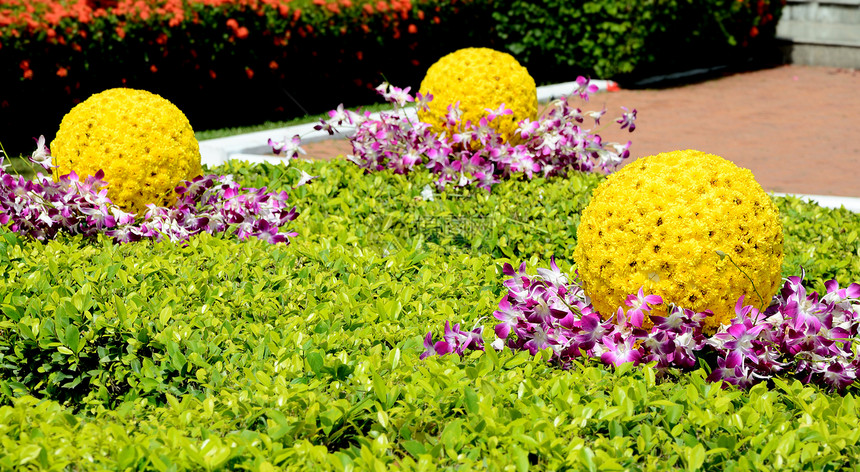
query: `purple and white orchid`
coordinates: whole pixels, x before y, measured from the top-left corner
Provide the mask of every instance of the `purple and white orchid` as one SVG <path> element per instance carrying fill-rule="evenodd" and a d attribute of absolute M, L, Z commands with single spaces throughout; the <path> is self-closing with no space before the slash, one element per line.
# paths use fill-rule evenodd
<path fill-rule="evenodd" d="M 83 180 L 74 172 L 61 176 L 57 182 L 39 172 L 32 181 L 6 173 L 0 155 L 0 224 L 8 225 L 12 231 L 28 235 L 39 240 L 51 239 L 58 233 L 80 234 L 90 237 L 102 233 L 121 243 L 150 239 L 180 242 L 186 241 L 195 234 L 231 231 L 241 239 L 256 237 L 272 243 L 289 243 L 289 238 L 297 234 L 279 230 L 298 216 L 295 208 L 287 205 L 287 192 L 267 192 L 265 188 L 243 188 L 229 176 L 199 176 L 192 180 L 182 182 L 176 189 L 178 201 L 170 208 L 148 205 L 145 214 L 140 217 L 124 211 L 112 203 L 107 194 L 107 185 L 102 170 Z M 42 136 L 37 142 L 37 150 L 29 157 L 32 161 L 50 170 L 50 153 Z M 306 184 L 315 177 L 302 172 L 298 186 Z"/>
<path fill-rule="evenodd" d="M 526 274 L 525 262 L 516 270 L 509 264 L 504 265 L 503 274 L 509 277 L 504 283 L 508 291 L 499 302 L 499 309 L 494 312 L 496 341 L 491 344 L 498 348 L 505 346 L 513 350 L 527 350 L 532 354 L 547 347 L 553 351 L 552 362 L 563 368 L 570 368 L 573 359 L 584 354 L 609 365 L 653 363 L 660 372 L 670 368 L 691 369 L 706 358 L 716 358 L 709 379 L 746 388 L 777 375 L 789 375 L 808 383 L 815 382 L 836 390 L 843 390 L 857 379 L 860 359 L 852 348 L 860 331 L 860 284 L 855 283 L 843 288 L 834 281 L 825 282 L 826 294 L 809 293 L 803 286 L 803 275 L 787 279 L 782 290 L 763 313 L 740 297 L 735 308 L 735 318 L 708 338 L 701 332 L 705 319 L 713 314 L 709 311 L 697 313 L 684 308 L 666 304 L 660 296 L 645 294 L 642 289 L 626 298 L 627 311 L 623 306 L 606 321 L 595 313 L 588 297 L 575 278 L 570 282 L 552 258 L 550 269 L 538 269 L 535 275 Z M 441 351 L 425 344 L 424 357 Z M 666 316 L 660 316 L 650 312 L 658 306 L 665 308 Z M 653 325 L 648 329 L 643 328 L 644 314 L 648 315 Z M 472 344 L 466 348 L 482 349 L 482 345 Z"/>
<path fill-rule="evenodd" d="M 630 143 L 604 143 L 600 136 L 583 126 L 584 118 L 591 117 L 597 126 L 606 110 L 585 113 L 569 104 L 566 98 L 552 103 L 547 114 L 536 121 L 522 120 L 517 131 L 518 145 L 507 141 L 490 125 L 495 119 L 514 113 L 503 104 L 495 109 L 487 109 L 487 114 L 475 123 L 470 121 L 462 122 L 459 102 L 449 105 L 445 120 L 452 131 L 434 132 L 430 126 L 402 112 L 402 107 L 411 102 L 424 109 L 433 98 L 432 94 L 411 96 L 409 88 L 401 89 L 385 82 L 376 88 L 377 92 L 394 107 L 394 112 L 382 112 L 376 120 L 367 112 L 361 113 L 344 110 L 342 105 L 328 114 L 315 128 L 333 134 L 343 125 L 353 126 L 356 131 L 349 137 L 354 153 L 346 157 L 369 173 L 388 169 L 402 175 L 423 167 L 438 175 L 436 185 L 440 190 L 448 185 L 461 187 L 472 186 L 489 190 L 502 179 L 521 174 L 530 179 L 538 173 L 544 176 L 564 175 L 571 171 L 592 171 L 613 172 L 629 155 Z M 599 89 L 585 77 L 578 77 L 573 95 L 586 100 Z M 636 113 L 625 112 L 617 122 L 633 132 Z M 269 140 L 276 154 L 286 149 L 286 144 Z"/>
<path fill-rule="evenodd" d="M 306 154 L 306 151 L 300 147 L 301 139 L 299 135 L 295 135 L 291 138 L 286 138 L 281 142 L 270 139 L 268 140 L 268 144 L 272 149 L 275 155 L 279 155 L 283 152 L 287 160 L 295 158 L 300 154 Z"/>

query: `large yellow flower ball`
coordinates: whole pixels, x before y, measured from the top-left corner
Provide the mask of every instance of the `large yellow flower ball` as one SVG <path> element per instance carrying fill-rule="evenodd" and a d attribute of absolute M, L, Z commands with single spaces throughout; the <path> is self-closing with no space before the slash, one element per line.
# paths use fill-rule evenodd
<path fill-rule="evenodd" d="M 459 101 L 459 107 L 462 112 L 461 123 L 470 120 L 476 127 L 480 119 L 487 115 L 486 109 L 496 110 L 502 104 L 513 111 L 512 115 L 499 116 L 491 122 L 491 126 L 509 141 L 516 141 L 515 132 L 518 122 L 527 118 L 533 120 L 537 118 L 537 98 L 535 81 L 524 67 L 519 64 L 513 56 L 487 48 L 466 48 L 454 52 L 443 57 L 429 68 L 419 90 L 422 95 L 432 94 L 434 98 L 429 104 L 429 111 L 418 111 L 420 121 L 433 125 L 438 132 L 447 129 L 445 117 L 449 106 Z M 449 135 L 456 130 L 448 129 Z"/>
<path fill-rule="evenodd" d="M 111 200 L 125 210 L 140 214 L 146 210 L 145 205 L 151 203 L 161 206 L 168 206 L 176 202 L 175 187 L 183 180 L 189 180 L 201 174 L 201 158 L 197 140 L 186 116 L 172 103 L 158 95 L 146 91 L 123 88 L 115 88 L 96 94 L 74 107 L 63 119 L 56 136 L 50 146 L 53 162 L 57 167 L 54 171 L 55 179 L 74 170 L 81 179 L 103 170 L 108 187 L 108 195 Z"/>
<path fill-rule="evenodd" d="M 734 307 L 739 297 L 744 296 L 745 302 L 761 308 L 760 295 L 766 307 L 780 286 L 783 257 L 783 233 L 776 206 L 755 180 L 751 171 L 739 167 L 720 157 L 693 150 L 664 153 L 639 159 L 609 177 L 594 191 L 592 200 L 581 216 L 574 256 L 580 278 L 597 311 L 606 319 L 615 313 L 629 294 L 634 294 L 643 286 L 645 294 L 661 295 L 665 304 L 652 313 L 664 317 L 668 303 L 698 311 L 711 310 L 715 315 L 706 322 L 706 330 L 712 332 L 721 324 L 728 323 L 735 315 Z M 728 256 L 721 259 L 719 251 Z"/>

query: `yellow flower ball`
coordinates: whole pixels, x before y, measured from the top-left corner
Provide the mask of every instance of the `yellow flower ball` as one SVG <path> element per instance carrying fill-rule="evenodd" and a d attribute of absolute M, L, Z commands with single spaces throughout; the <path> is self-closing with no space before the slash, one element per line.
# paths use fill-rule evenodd
<path fill-rule="evenodd" d="M 487 115 L 486 109 L 497 110 L 502 103 L 514 114 L 496 117 L 490 125 L 509 141 L 517 141 L 515 134 L 518 122 L 527 118 L 535 121 L 537 114 L 537 98 L 535 81 L 524 67 L 519 64 L 513 56 L 487 48 L 466 48 L 454 52 L 443 57 L 429 68 L 419 90 L 422 95 L 432 94 L 434 98 L 429 104 L 429 111 L 418 111 L 420 121 L 433 125 L 436 131 L 447 129 L 445 117 L 449 106 L 459 101 L 459 107 L 462 112 L 461 123 L 469 120 L 476 125 L 482 117 Z M 449 129 L 449 135 L 456 130 Z"/>
<path fill-rule="evenodd" d="M 745 303 L 761 308 L 760 295 L 766 307 L 780 286 L 783 257 L 783 233 L 776 206 L 755 180 L 751 171 L 739 167 L 721 157 L 691 150 L 664 153 L 639 159 L 609 177 L 594 191 L 592 200 L 581 216 L 574 258 L 584 288 L 591 298 L 595 308 L 605 319 L 615 313 L 629 294 L 634 294 L 643 286 L 645 294 L 655 294 L 663 297 L 664 305 L 651 313 L 665 317 L 667 303 L 698 311 L 710 310 L 715 314 L 706 323 L 706 330 L 713 333 L 720 324 L 728 323 L 735 315 L 734 307 L 739 297 L 745 296 Z M 719 251 L 731 257 L 720 258 Z"/>
<path fill-rule="evenodd" d="M 175 187 L 183 180 L 189 180 L 201 174 L 201 158 L 197 140 L 186 116 L 172 103 L 158 95 L 146 91 L 123 88 L 115 88 L 93 95 L 66 114 L 50 147 L 54 165 L 54 178 L 75 171 L 81 179 L 103 170 L 108 187 L 108 198 L 125 210 L 140 214 L 146 210 L 145 205 L 151 203 L 161 206 L 168 206 L 176 202 Z"/>

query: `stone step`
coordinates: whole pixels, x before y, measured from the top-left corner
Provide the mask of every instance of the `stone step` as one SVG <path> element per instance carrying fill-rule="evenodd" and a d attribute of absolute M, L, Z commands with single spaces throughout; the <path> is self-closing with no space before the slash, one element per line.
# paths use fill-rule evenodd
<path fill-rule="evenodd" d="M 849 24 L 860 26 L 860 0 L 795 0 L 787 2 L 784 8 L 781 17 L 782 20 L 797 21 L 804 21 L 818 23 Z"/>
<path fill-rule="evenodd" d="M 782 48 L 785 60 L 790 63 L 821 66 L 852 68 L 856 69 L 860 68 L 860 0 L 788 0 L 777 25 L 776 36 L 783 44 Z"/>
<path fill-rule="evenodd" d="M 778 23 L 776 32 L 777 38 L 797 43 L 816 44 L 852 47 L 860 47 L 860 23 L 856 24 L 832 23 L 805 21 L 787 19 L 783 17 Z"/>
<path fill-rule="evenodd" d="M 803 65 L 842 68 L 860 70 L 860 47 L 852 47 L 828 45 L 796 43 L 788 43 L 781 47 L 784 63 Z"/>

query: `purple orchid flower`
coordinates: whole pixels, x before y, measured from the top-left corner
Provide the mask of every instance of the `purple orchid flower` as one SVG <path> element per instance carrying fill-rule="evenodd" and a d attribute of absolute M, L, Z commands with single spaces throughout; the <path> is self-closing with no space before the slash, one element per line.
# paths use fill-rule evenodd
<path fill-rule="evenodd" d="M 453 347 L 445 341 L 434 342 L 433 337 L 431 332 L 428 332 L 424 339 L 424 343 L 425 351 L 420 355 L 420 359 L 422 360 L 432 355 L 444 355 L 453 352 Z"/>
<path fill-rule="evenodd" d="M 636 129 L 635 122 L 637 114 L 637 109 L 628 110 L 626 107 L 621 107 L 624 111 L 624 112 L 621 118 L 616 121 L 621 125 L 621 129 L 628 128 L 628 132 L 632 132 Z"/>
<path fill-rule="evenodd" d="M 0 223 L 9 225 L 11 230 L 42 240 L 53 238 L 60 231 L 92 237 L 102 232 L 120 243 L 134 242 L 143 239 L 167 239 L 181 243 L 201 232 L 227 231 L 229 224 L 239 224 L 236 233 L 240 238 L 257 237 L 275 243 L 287 243 L 296 234 L 277 230 L 297 217 L 295 207 L 287 207 L 287 192 L 268 193 L 263 189 L 242 189 L 228 176 L 201 176 L 176 186 L 178 201 L 172 208 L 161 208 L 151 205 L 140 219 L 114 205 L 109 198 L 104 174 L 101 170 L 83 180 L 74 172 L 61 176 L 56 182 L 40 173 L 32 180 L 11 177 L 0 165 Z M 31 158 L 45 162 L 43 154 L 47 152 L 42 143 Z"/>
<path fill-rule="evenodd" d="M 644 295 L 643 288 L 640 288 L 637 295 L 631 295 L 626 298 L 625 304 L 631 308 L 627 313 L 631 323 L 635 326 L 641 328 L 644 322 L 644 316 L 645 312 L 650 312 L 651 306 L 659 305 L 663 303 L 662 297 L 655 295 Z"/>
<path fill-rule="evenodd" d="M 314 128 L 332 134 L 339 131 L 336 127 L 347 123 L 356 130 L 349 138 L 354 152 L 346 158 L 369 173 L 387 169 L 403 174 L 412 172 L 419 163 L 438 175 L 437 186 L 441 189 L 449 185 L 478 187 L 488 191 L 502 179 L 522 174 L 531 180 L 537 172 L 545 176 L 564 175 L 571 171 L 594 171 L 613 172 L 629 155 L 630 141 L 625 144 L 606 142 L 580 125 L 585 115 L 594 118 L 596 127 L 605 111 L 583 113 L 563 100 L 555 102 L 546 116 L 537 121 L 523 120 L 517 130 L 522 142 L 513 146 L 494 129 L 493 121 L 514 113 L 503 104 L 495 109 L 489 108 L 486 115 L 476 120 L 463 122 L 459 103 L 450 104 L 444 116 L 447 129 L 437 133 L 430 126 L 400 112 L 400 107 L 414 100 L 419 108 L 426 109 L 433 94 L 410 96 L 409 88 L 401 89 L 384 82 L 376 90 L 384 99 L 394 105 L 394 113 L 384 112 L 376 119 L 371 119 L 369 113 L 360 114 L 344 110 L 342 105 L 328 113 L 328 119 L 322 119 Z M 289 159 L 303 152 L 294 136 L 293 141 L 269 141 L 275 153 L 286 152 Z M 573 94 L 585 99 L 598 88 L 588 80 L 580 76 Z M 634 128 L 635 110 L 618 121 L 625 128 Z"/>
<path fill-rule="evenodd" d="M 700 362 L 704 353 L 715 354 L 716 363 L 708 379 L 745 389 L 775 375 L 789 375 L 808 383 L 815 382 L 841 391 L 854 383 L 860 362 L 851 348 L 860 331 L 860 306 L 857 299 L 860 288 L 856 283 L 842 289 L 834 280 L 824 283 L 828 293 L 821 297 L 803 288 L 803 276 L 788 278 L 782 290 L 763 313 L 751 305 L 745 305 L 743 296 L 736 302 L 734 319 L 708 339 L 702 331 L 705 320 L 713 314 L 709 311 L 697 312 L 671 305 L 666 316 L 651 316 L 653 326 L 647 331 L 641 328 L 635 308 L 645 311 L 656 299 L 647 300 L 643 289 L 627 298 L 628 312 L 622 307 L 607 321 L 595 313 L 585 292 L 575 279 L 567 281 L 552 259 L 551 269 L 539 269 L 536 275 L 527 274 L 525 263 L 516 268 L 507 263 L 501 271 L 509 278 L 503 283 L 508 290 L 494 314 L 497 339 L 492 345 L 504 345 L 513 350 L 527 350 L 532 354 L 547 347 L 552 350 L 552 362 L 563 368 L 570 368 L 573 359 L 582 355 L 599 358 L 605 363 L 613 365 L 629 362 L 636 364 L 654 362 L 659 372 L 669 369 L 692 369 Z M 457 325 L 449 331 L 462 333 Z"/>
<path fill-rule="evenodd" d="M 616 366 L 629 362 L 637 363 L 643 355 L 635 346 L 636 340 L 632 337 L 628 337 L 617 335 L 615 336 L 604 336 L 602 341 L 605 351 L 601 354 L 600 358 L 602 362 Z"/>

